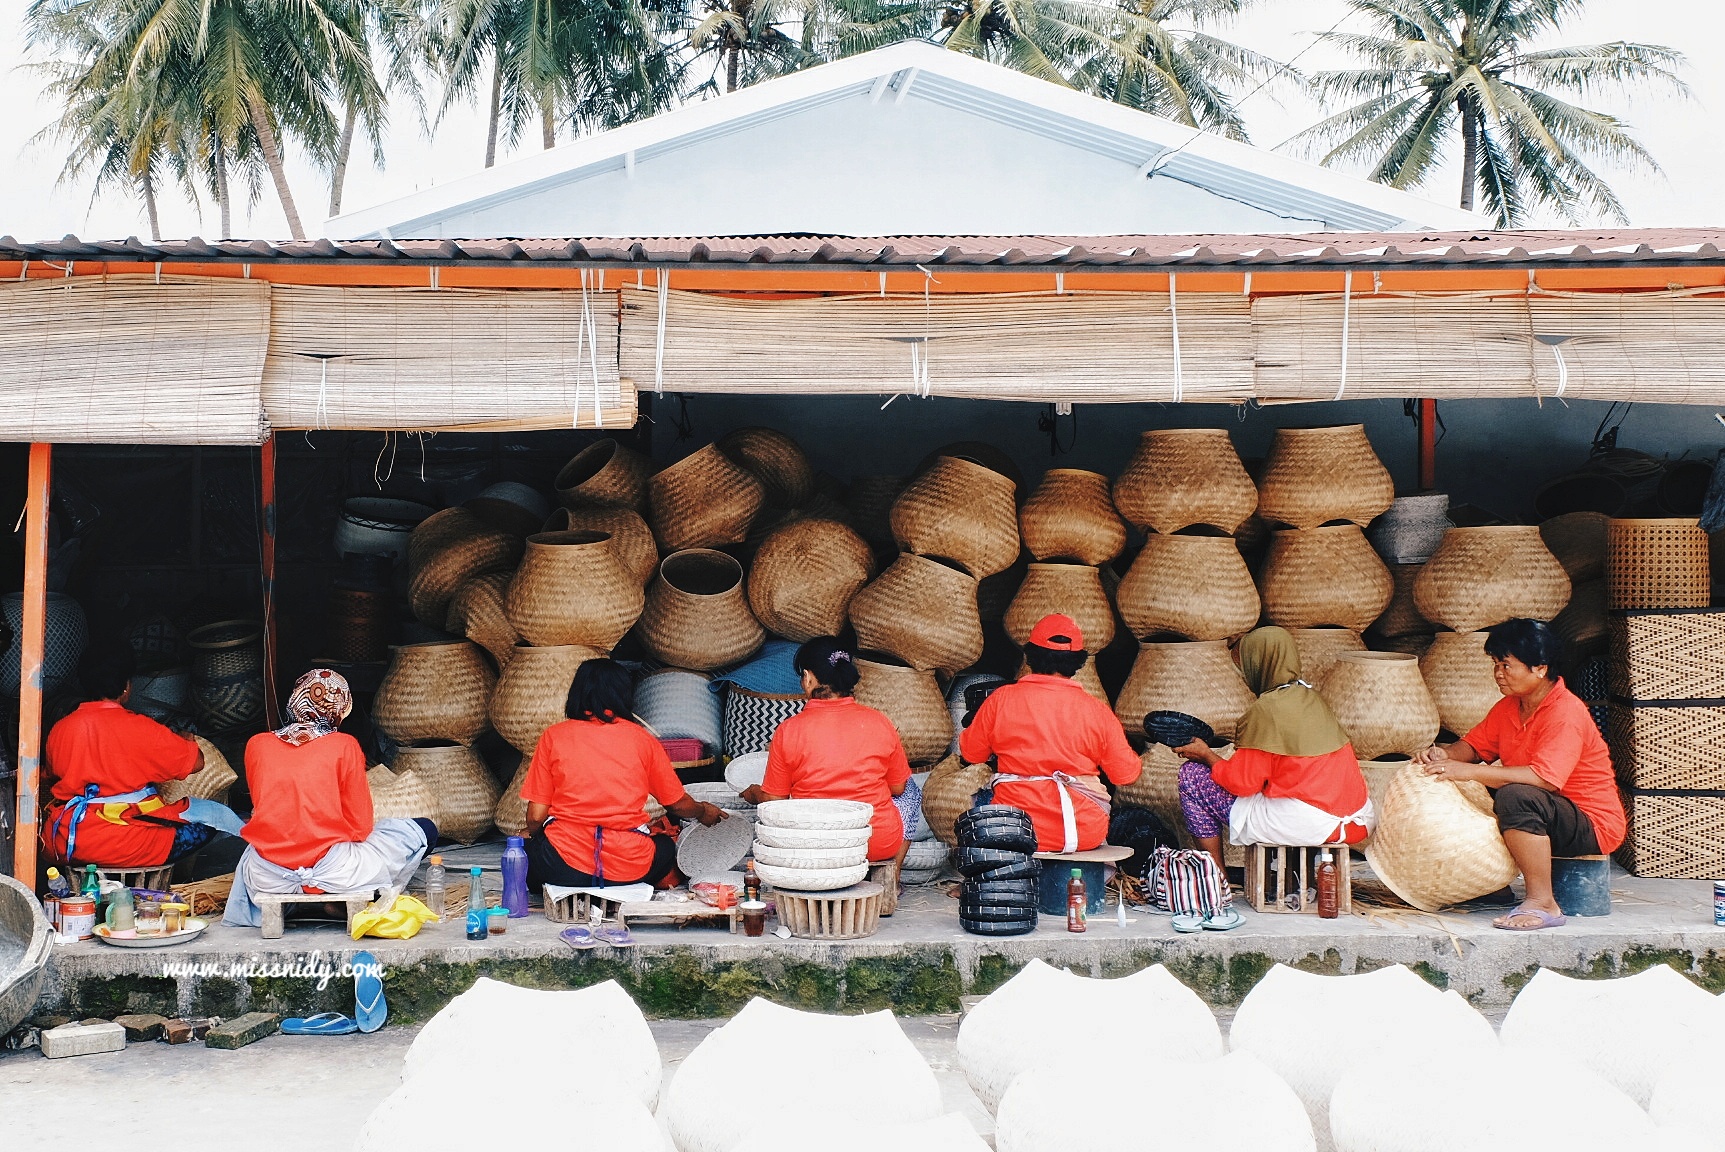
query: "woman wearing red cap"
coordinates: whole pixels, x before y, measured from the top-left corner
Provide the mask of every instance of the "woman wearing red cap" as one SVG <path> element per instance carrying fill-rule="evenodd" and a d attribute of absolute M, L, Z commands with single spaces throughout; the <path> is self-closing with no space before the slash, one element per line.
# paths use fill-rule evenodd
<path fill-rule="evenodd" d="M 964 761 L 980 764 L 996 756 L 994 803 L 1018 807 L 1032 817 L 1040 851 L 1068 853 L 1096 848 L 1106 840 L 1110 804 L 1100 776 L 1122 786 L 1136 780 L 1143 769 L 1113 711 L 1072 679 L 1088 658 L 1077 623 L 1066 615 L 1048 615 L 1036 624 L 1023 651 L 1030 671 L 1015 683 L 993 692 L 978 709 L 959 741 Z"/>

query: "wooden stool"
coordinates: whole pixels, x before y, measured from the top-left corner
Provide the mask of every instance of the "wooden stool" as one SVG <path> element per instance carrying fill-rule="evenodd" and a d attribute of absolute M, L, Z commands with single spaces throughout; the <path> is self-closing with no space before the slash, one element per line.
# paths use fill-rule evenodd
<path fill-rule="evenodd" d="M 125 887 L 155 891 L 168 892 L 170 888 L 173 865 L 144 868 L 127 868 L 97 864 L 96 869 L 100 880 L 117 882 Z M 80 883 L 71 870 L 83 871 L 81 866 L 69 864 L 58 865 L 67 875 L 68 882 L 76 889 Z"/>
<path fill-rule="evenodd" d="M 899 889 L 901 864 L 895 860 L 879 864 L 871 865 L 866 877 L 867 882 L 881 885 L 883 892 L 880 911 L 880 916 L 889 917 L 896 911 Z"/>
<path fill-rule="evenodd" d="M 544 911 L 547 918 L 556 923 L 585 925 L 590 922 L 592 911 L 595 907 L 599 910 L 600 919 L 614 919 L 623 902 L 619 900 L 608 900 L 582 892 L 572 892 L 558 899 L 552 899 L 548 893 L 544 894 Z"/>
<path fill-rule="evenodd" d="M 345 903 L 348 929 L 350 933 L 354 917 L 382 892 L 383 888 L 369 888 L 354 892 L 310 894 L 303 893 L 277 894 L 252 893 L 251 897 L 262 913 L 261 935 L 265 939 L 280 939 L 285 933 L 285 905 Z"/>
<path fill-rule="evenodd" d="M 1040 884 L 1040 911 L 1046 915 L 1065 916 L 1067 909 L 1067 889 L 1072 868 L 1080 869 L 1086 892 L 1086 916 L 1102 912 L 1106 902 L 1106 880 L 1108 868 L 1133 854 L 1132 848 L 1104 844 L 1094 849 L 1067 854 L 1037 852 L 1034 857 L 1043 862 Z"/>
<path fill-rule="evenodd" d="M 1307 891 L 1316 887 L 1316 870 L 1319 854 L 1327 850 L 1332 854 L 1337 872 L 1338 915 L 1351 915 L 1351 859 L 1348 845 L 1300 846 L 1245 844 L 1245 884 L 1247 896 L 1253 911 L 1271 913 L 1317 913 L 1316 901 L 1307 901 Z M 1299 872 L 1299 882 L 1290 890 L 1287 880 L 1291 870 Z M 1288 896 L 1297 896 L 1297 907 L 1290 908 L 1285 901 Z M 1275 869 L 1268 867 L 1273 857 Z"/>
<path fill-rule="evenodd" d="M 773 896 L 780 922 L 796 937 L 829 940 L 848 940 L 868 937 L 877 931 L 883 890 L 881 885 L 865 881 L 847 888 L 820 892 L 800 892 L 773 888 Z"/>
<path fill-rule="evenodd" d="M 1554 896 L 1565 916 L 1597 917 L 1611 915 L 1610 858 L 1604 854 L 1575 857 L 1553 857 L 1551 877 Z"/>

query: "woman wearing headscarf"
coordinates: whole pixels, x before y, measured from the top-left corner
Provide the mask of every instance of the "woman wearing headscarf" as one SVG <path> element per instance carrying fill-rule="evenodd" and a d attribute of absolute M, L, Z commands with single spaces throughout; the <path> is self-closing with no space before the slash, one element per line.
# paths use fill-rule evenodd
<path fill-rule="evenodd" d="M 381 887 L 401 887 L 410 879 L 427 849 L 437 841 L 436 826 L 428 819 L 374 819 L 365 756 L 357 740 L 337 729 L 352 709 L 352 695 L 345 678 L 329 669 L 314 669 L 298 679 L 286 705 L 287 722 L 282 728 L 252 737 L 245 750 L 246 777 L 254 805 L 252 818 L 240 831 L 249 846 L 239 862 L 224 916 L 225 924 L 256 927 L 262 920 L 252 894 L 346 893 Z"/>
<path fill-rule="evenodd" d="M 1294 845 L 1351 844 L 1365 839 L 1376 819 L 1351 741 L 1317 691 L 1300 678 L 1299 654 L 1291 635 L 1279 627 L 1262 627 L 1244 635 L 1234 650 L 1245 681 L 1257 698 L 1237 723 L 1234 754 L 1225 760 L 1200 739 L 1174 750 L 1184 758 L 1177 791 L 1188 830 L 1221 867 L 1221 830 L 1226 826 L 1231 842 Z"/>

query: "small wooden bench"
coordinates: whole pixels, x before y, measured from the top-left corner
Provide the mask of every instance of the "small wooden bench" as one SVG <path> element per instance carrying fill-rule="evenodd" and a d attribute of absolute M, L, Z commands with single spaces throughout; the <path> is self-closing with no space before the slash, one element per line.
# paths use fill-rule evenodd
<path fill-rule="evenodd" d="M 599 920 L 609 919 L 626 928 L 630 921 L 664 921 L 682 927 L 694 924 L 726 925 L 733 934 L 739 931 L 741 911 L 734 905 L 728 909 L 721 909 L 697 899 L 686 901 L 623 901 L 609 900 L 583 892 L 576 892 L 554 900 L 547 896 L 545 903 L 545 914 L 553 923 L 586 925 L 591 922 L 597 909 Z"/>
<path fill-rule="evenodd" d="M 1043 914 L 1065 916 L 1067 908 L 1067 889 L 1072 868 L 1079 868 L 1086 891 L 1086 916 L 1098 914 L 1106 905 L 1106 880 L 1109 868 L 1132 856 L 1133 848 L 1103 844 L 1096 848 L 1067 854 L 1048 852 L 1035 852 L 1035 858 L 1043 863 L 1040 884 L 1040 910 Z"/>
<path fill-rule="evenodd" d="M 283 893 L 279 894 L 251 893 L 251 899 L 259 907 L 262 919 L 261 934 L 264 939 L 279 939 L 284 935 L 286 923 L 285 908 L 289 905 L 323 904 L 340 903 L 345 905 L 347 929 L 351 933 L 353 918 L 385 890 L 380 887 L 351 892 L 310 894 L 304 893 Z"/>
<path fill-rule="evenodd" d="M 1318 907 L 1315 899 L 1308 900 L 1308 891 L 1315 891 L 1318 857 L 1321 852 L 1330 851 L 1337 873 L 1338 916 L 1350 915 L 1352 910 L 1351 855 L 1347 844 L 1308 846 L 1249 844 L 1244 846 L 1246 895 L 1253 911 L 1269 913 L 1317 914 Z M 1298 873 L 1299 880 L 1290 888 L 1288 879 L 1292 871 Z M 1295 906 L 1289 907 L 1288 897 L 1295 897 Z"/>
<path fill-rule="evenodd" d="M 113 882 L 129 888 L 168 892 L 170 888 L 173 864 L 144 868 L 135 868 L 96 864 L 95 869 L 100 880 Z M 80 887 L 86 864 L 56 863 L 56 867 L 60 870 L 75 891 Z"/>

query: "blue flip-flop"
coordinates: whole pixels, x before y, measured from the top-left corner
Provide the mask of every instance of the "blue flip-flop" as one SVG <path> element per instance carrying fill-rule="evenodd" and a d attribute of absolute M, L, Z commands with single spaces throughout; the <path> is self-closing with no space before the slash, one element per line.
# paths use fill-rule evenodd
<path fill-rule="evenodd" d="M 576 926 L 564 930 L 559 934 L 559 938 L 570 947 L 577 950 L 588 950 L 597 947 L 598 943 L 591 930 L 584 926 Z"/>
<path fill-rule="evenodd" d="M 357 1027 L 361 1032 L 371 1033 L 381 1028 L 387 1019 L 388 1011 L 378 964 L 374 956 L 365 950 L 354 954 L 353 961 Z"/>
<path fill-rule="evenodd" d="M 360 1031 L 360 1025 L 346 1015 L 334 1012 L 326 1012 L 303 1018 L 287 1018 L 281 1022 L 279 1029 L 284 1035 L 347 1035 Z"/>

